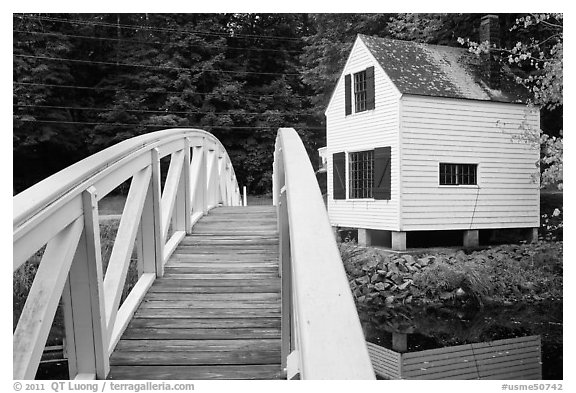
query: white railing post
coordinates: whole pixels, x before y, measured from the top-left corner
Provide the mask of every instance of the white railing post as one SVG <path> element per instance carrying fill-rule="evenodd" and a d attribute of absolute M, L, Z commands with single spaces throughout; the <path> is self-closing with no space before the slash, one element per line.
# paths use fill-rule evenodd
<path fill-rule="evenodd" d="M 222 205 L 226 205 L 227 196 L 226 191 L 226 164 L 224 158 L 223 151 L 220 149 L 218 149 L 218 171 L 219 177 L 218 181 L 219 189 L 218 198 L 218 202 L 222 204 Z"/>
<path fill-rule="evenodd" d="M 280 240 L 279 265 L 279 274 L 281 278 L 281 364 L 282 370 L 286 371 L 287 365 L 287 359 L 292 350 L 292 327 L 291 314 L 292 316 L 291 272 L 290 249 L 290 239 L 286 190 L 284 186 L 280 193 L 278 204 L 279 240 Z"/>
<path fill-rule="evenodd" d="M 212 208 L 218 204 L 218 186 L 219 182 L 218 173 L 218 160 L 217 156 L 216 147 L 212 145 L 208 148 L 207 153 L 207 180 L 205 185 L 206 189 L 207 203 L 207 210 Z"/>
<path fill-rule="evenodd" d="M 247 203 L 247 187 L 245 186 L 243 186 L 243 206 L 248 206 Z"/>
<path fill-rule="evenodd" d="M 183 228 L 186 232 L 186 234 L 190 234 L 192 230 L 192 204 L 191 181 L 191 155 L 190 148 L 191 150 L 190 142 L 190 138 L 185 138 L 185 146 L 184 150 L 185 154 L 184 159 L 183 178 L 184 196 L 184 228 Z"/>
<path fill-rule="evenodd" d="M 205 188 L 206 180 L 206 159 L 204 149 L 204 138 L 202 138 L 202 143 L 193 145 L 193 150 L 191 168 L 191 182 L 192 204 L 192 210 L 193 214 L 201 213 L 206 214 L 206 186 Z"/>
<path fill-rule="evenodd" d="M 189 168 L 189 160 L 186 164 L 187 155 L 184 149 L 182 161 L 183 159 L 182 167 L 178 181 L 172 217 L 172 232 L 179 231 L 186 231 L 186 223 L 191 221 L 186 219 L 187 211 L 186 209 L 188 204 L 186 202 L 187 195 L 186 188 L 188 184 L 185 179 L 189 176 L 189 172 L 185 171 L 188 166 Z"/>
<path fill-rule="evenodd" d="M 276 148 L 274 151 L 273 167 L 272 180 L 272 189 L 273 205 L 276 206 L 278 205 L 278 198 L 279 194 L 278 183 L 278 153 Z"/>
<path fill-rule="evenodd" d="M 152 229 L 150 229 L 148 225 L 149 237 L 153 232 L 154 254 L 149 254 L 150 256 L 148 260 L 154 260 L 155 264 L 154 270 L 152 270 L 152 266 L 150 266 L 150 273 L 155 272 L 157 277 L 163 277 L 163 257 L 165 240 L 163 236 L 161 226 L 162 220 L 161 197 L 161 173 L 159 151 L 157 148 L 151 149 L 151 165 L 152 171 L 150 189 L 151 187 L 152 203 Z M 150 222 L 148 216 L 146 219 L 146 223 Z M 146 211 L 150 214 L 150 209 Z M 148 272 L 147 268 L 143 269 Z"/>
<path fill-rule="evenodd" d="M 160 179 L 160 161 L 158 153 L 158 149 L 151 149 L 151 168 L 152 170 L 150 182 L 144 203 L 137 240 L 137 247 L 139 272 L 139 279 L 143 273 L 153 273 L 158 277 L 162 277 L 163 273 L 163 256 L 164 240 L 162 236 L 161 225 L 161 218 L 162 214 L 160 202 L 161 202 Z"/>
<path fill-rule="evenodd" d="M 228 206 L 233 206 L 233 180 L 231 167 L 231 163 L 228 161 L 225 168 L 226 170 L 226 193 L 227 197 L 226 204 Z"/>
<path fill-rule="evenodd" d="M 82 193 L 84 216 L 84 231 L 79 242 L 70 270 L 68 279 L 63 294 L 63 301 L 69 372 L 72 379 L 78 374 L 91 375 L 97 379 L 105 379 L 110 369 L 109 360 L 107 351 L 108 347 L 105 314 L 103 288 L 103 279 L 97 199 L 95 187 L 91 187 Z"/>

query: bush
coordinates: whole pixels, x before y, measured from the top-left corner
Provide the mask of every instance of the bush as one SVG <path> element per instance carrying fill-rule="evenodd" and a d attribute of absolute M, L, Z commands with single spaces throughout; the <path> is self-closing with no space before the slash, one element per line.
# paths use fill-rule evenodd
<path fill-rule="evenodd" d="M 15 329 L 23 309 L 44 252 L 44 246 L 13 273 L 13 329 Z M 101 247 L 101 252 L 103 264 L 103 271 L 105 272 L 107 268 L 119 225 L 119 220 L 109 220 L 100 223 Z M 124 289 L 122 297 L 122 302 L 129 292 L 138 280 L 136 255 L 132 255 Z M 63 325 L 61 318 L 55 318 L 55 324 Z M 48 342 L 52 342 L 54 338 L 50 337 Z M 59 326 L 60 331 L 64 326 Z"/>
<path fill-rule="evenodd" d="M 466 302 L 481 307 L 487 303 L 509 304 L 518 301 L 527 302 L 562 299 L 563 249 L 562 242 L 541 242 L 516 245 L 502 245 L 466 254 L 462 251 L 426 253 L 417 256 L 407 255 L 394 255 L 378 249 L 361 247 L 351 242 L 339 243 L 340 251 L 353 295 L 359 304 L 385 305 L 391 308 L 401 304 L 424 303 Z"/>
<path fill-rule="evenodd" d="M 442 300 L 453 300 L 457 298 L 468 298 L 472 300 L 478 305 L 483 306 L 486 296 L 492 295 L 494 288 L 491 279 L 491 275 L 489 269 L 479 264 L 472 264 L 468 261 L 459 259 L 450 264 L 447 260 L 441 260 L 431 265 L 430 267 L 419 272 L 414 275 L 414 285 L 418 287 L 430 298 L 439 298 Z"/>

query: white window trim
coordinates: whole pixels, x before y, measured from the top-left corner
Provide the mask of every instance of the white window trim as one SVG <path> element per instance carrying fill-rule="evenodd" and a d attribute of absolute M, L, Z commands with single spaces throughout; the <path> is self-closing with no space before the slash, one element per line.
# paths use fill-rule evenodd
<path fill-rule="evenodd" d="M 480 188 L 481 182 L 481 164 L 478 162 L 461 161 L 457 162 L 437 161 L 436 164 L 436 179 L 438 188 L 448 188 L 471 189 L 475 189 Z M 439 172 L 441 163 L 450 164 L 461 164 L 476 165 L 477 170 L 476 173 L 476 185 L 444 185 L 440 184 L 440 179 Z"/>
<path fill-rule="evenodd" d="M 351 114 L 346 116 L 351 116 L 356 115 L 360 116 L 366 113 L 374 113 L 376 109 L 376 105 L 374 109 L 368 109 L 358 112 L 356 111 L 355 98 L 355 92 L 356 94 L 354 79 L 354 75 L 359 72 L 366 71 L 370 67 L 374 67 L 374 85 L 375 95 L 374 99 L 376 99 L 376 92 L 377 88 L 376 77 L 376 70 L 377 66 L 375 64 L 371 64 L 363 67 L 354 71 L 350 71 L 349 73 L 351 76 L 351 89 L 352 103 Z M 354 199 L 357 200 L 368 200 L 366 199 Z"/>
<path fill-rule="evenodd" d="M 349 170 L 349 159 L 350 153 L 362 152 L 371 150 L 374 151 L 375 149 L 372 145 L 371 147 L 355 148 L 347 150 L 344 150 L 345 154 L 345 174 L 346 174 L 345 178 L 346 184 L 345 183 L 346 189 L 346 201 L 357 202 L 371 201 L 375 201 L 374 197 L 370 198 L 349 198 L 350 193 L 349 182 L 350 175 Z"/>

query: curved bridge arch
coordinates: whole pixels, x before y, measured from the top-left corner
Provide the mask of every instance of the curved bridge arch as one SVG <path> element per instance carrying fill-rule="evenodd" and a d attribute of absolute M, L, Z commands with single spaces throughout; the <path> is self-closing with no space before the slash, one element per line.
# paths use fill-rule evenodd
<path fill-rule="evenodd" d="M 98 378 L 104 378 L 109 370 L 108 358 L 138 304 L 157 275 L 162 277 L 164 264 L 185 234 L 190 233 L 193 223 L 217 205 L 236 206 L 241 204 L 241 196 L 232 164 L 222 144 L 211 133 L 194 129 L 169 129 L 139 136 L 122 142 L 85 159 L 44 180 L 14 197 L 13 240 L 13 270 L 17 269 L 42 247 L 47 246 L 14 335 L 13 355 L 14 379 L 33 379 L 61 294 L 65 305 L 66 325 L 71 327 L 90 324 L 89 329 L 73 329 L 78 337 L 70 336 L 78 343 L 82 342 L 88 353 L 68 354 L 76 358 L 78 373 L 91 369 Z M 106 275 L 102 274 L 98 212 L 98 201 L 127 179 L 132 180 Z M 120 308 L 120 300 L 134 243 L 137 238 L 142 275 Z M 163 191 L 160 182 L 160 159 L 170 154 L 170 165 Z M 168 237 L 170 224 L 173 233 Z"/>
<path fill-rule="evenodd" d="M 217 270 L 222 279 L 196 279 L 204 273 L 195 271 L 179 280 L 187 283 L 187 299 L 205 299 L 192 293 L 217 294 L 213 299 L 224 299 L 226 307 L 243 299 L 262 306 L 263 311 L 244 304 L 232 313 L 243 318 L 251 313 L 259 320 L 266 320 L 266 328 L 260 329 L 267 341 L 261 363 L 253 363 L 259 356 L 251 348 L 229 353 L 229 359 L 249 363 L 231 366 L 234 374 L 213 371 L 223 343 L 207 339 L 210 351 L 181 353 L 159 375 L 172 368 L 182 370 L 186 379 L 220 376 L 230 378 L 374 379 L 374 374 L 350 290 L 313 170 L 301 140 L 294 129 L 279 129 L 274 156 L 273 189 L 274 207 L 211 209 L 221 206 L 241 206 L 241 195 L 231 162 L 223 146 L 214 136 L 202 130 L 188 129 L 170 129 L 147 134 L 121 142 L 67 168 L 14 197 L 13 271 L 17 269 L 45 245 L 45 250 L 13 338 L 13 379 L 34 379 L 60 298 L 63 304 L 70 375 L 71 379 L 105 379 L 110 372 L 111 356 L 126 362 L 132 355 L 118 354 L 115 348 L 150 289 L 163 279 L 165 269 L 191 270 L 166 263 L 180 247 L 221 248 L 219 258 L 238 251 L 237 261 L 202 262 L 204 272 Z M 129 178 L 130 187 L 105 276 L 101 254 L 98 201 Z M 122 303 L 121 298 L 134 245 L 137 249 L 139 279 Z M 189 363 L 193 361 L 213 361 L 199 374 L 189 374 L 193 367 L 177 366 L 183 359 Z M 160 159 L 169 156 L 170 164 L 163 189 L 160 178 Z M 252 259 L 262 248 L 265 243 L 265 260 L 259 262 Z M 196 315 L 207 311 L 201 305 L 187 313 Z M 155 359 L 149 366 L 132 368 L 155 370 Z M 221 312 L 223 304 L 219 305 L 207 314 Z M 221 294 L 214 291 L 224 286 L 229 289 Z M 245 295 L 233 300 L 235 291 Z M 210 235 L 200 233 L 203 224 Z M 216 228 L 224 228 L 225 234 L 214 232 Z M 138 371 L 136 376 L 152 377 Z M 235 342 L 245 348 L 247 342 Z M 220 266 L 230 270 L 220 273 Z M 252 273 L 242 271 L 246 266 Z"/>

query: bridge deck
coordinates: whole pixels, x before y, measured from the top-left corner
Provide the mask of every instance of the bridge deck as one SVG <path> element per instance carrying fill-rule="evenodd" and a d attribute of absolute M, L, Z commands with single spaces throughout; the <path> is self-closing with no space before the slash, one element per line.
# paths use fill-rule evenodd
<path fill-rule="evenodd" d="M 110 359 L 111 369 L 108 379 L 269 379 L 280 378 L 280 280 L 278 276 L 278 239 L 276 211 L 274 206 L 256 206 L 252 207 L 221 207 L 212 210 L 194 226 L 193 234 L 184 238 L 166 265 L 164 277 L 156 280 L 140 305 Z"/>

